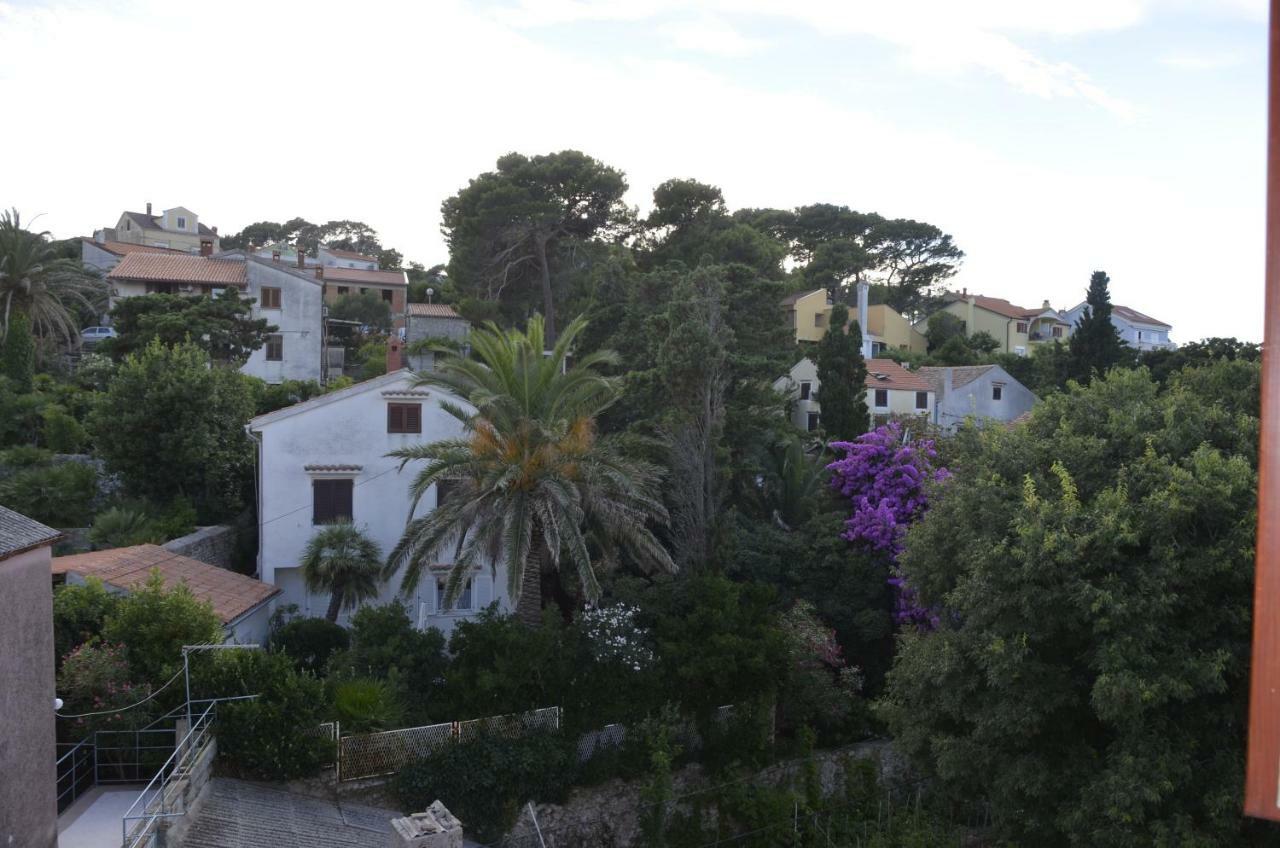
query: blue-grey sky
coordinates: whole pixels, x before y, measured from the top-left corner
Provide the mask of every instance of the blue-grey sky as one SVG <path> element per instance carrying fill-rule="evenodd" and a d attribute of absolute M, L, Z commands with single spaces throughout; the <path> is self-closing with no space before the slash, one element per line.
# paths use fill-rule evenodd
<path fill-rule="evenodd" d="M 503 153 L 579 148 L 628 173 L 632 203 L 644 210 L 654 186 L 669 177 L 692 177 L 721 186 L 731 207 L 833 203 L 936 223 L 969 254 L 953 285 L 1027 305 L 1077 303 L 1094 269 L 1111 273 L 1113 300 L 1171 322 L 1179 342 L 1216 334 L 1260 338 L 1262 302 L 1266 7 L 1264 0 L 965 0 L 706 0 L 498 0 L 424 3 L 222 2 L 217 4 L 40 2 L 0 2 L 0 96 L 8 124 L 0 136 L 0 205 L 15 206 L 59 237 L 87 234 L 151 200 L 157 208 L 186 205 L 225 234 L 256 220 L 355 218 L 368 222 L 410 259 L 432 264 L 446 258 L 439 227 L 439 203 Z"/>

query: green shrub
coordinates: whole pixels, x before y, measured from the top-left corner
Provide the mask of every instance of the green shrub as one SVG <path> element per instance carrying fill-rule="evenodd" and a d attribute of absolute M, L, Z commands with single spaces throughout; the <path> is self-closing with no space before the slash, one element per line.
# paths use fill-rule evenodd
<path fill-rule="evenodd" d="M 344 732 L 360 733 L 393 729 L 400 726 L 403 710 L 393 686 L 385 680 L 356 679 L 338 682 L 334 685 L 333 710 Z"/>
<path fill-rule="evenodd" d="M 203 698 L 259 695 L 257 699 L 222 703 L 217 706 L 219 758 L 230 768 L 241 774 L 267 780 L 287 780 L 315 774 L 334 757 L 333 742 L 314 734 L 328 708 L 323 683 L 310 674 L 298 672 L 286 654 L 246 649 L 217 651 L 192 661 L 193 698 Z"/>
<path fill-rule="evenodd" d="M 63 713 L 67 716 L 101 712 L 106 714 L 72 719 L 69 726 L 73 735 L 80 737 L 97 730 L 114 730 L 135 729 L 146 725 L 154 715 L 155 702 L 121 712 L 107 712 L 135 704 L 149 696 L 152 687 L 138 683 L 130 671 L 123 647 L 118 645 L 96 643 L 80 645 L 66 656 L 59 671 L 57 691 L 64 701 Z"/>
<path fill-rule="evenodd" d="M 98 474 L 92 466 L 77 462 L 63 462 L 55 465 L 32 466 L 19 470 L 0 480 L 0 503 L 47 525 L 63 528 L 87 526 L 91 518 L 98 487 Z"/>
<path fill-rule="evenodd" d="M 70 651 L 100 636 L 106 619 L 116 608 L 120 597 L 108 592 L 101 581 L 94 577 L 88 577 L 83 585 L 66 584 L 56 588 L 53 597 L 53 615 L 56 658 L 59 665 Z"/>
<path fill-rule="evenodd" d="M 280 627 L 271 636 L 271 648 L 284 652 L 291 659 L 299 670 L 323 676 L 330 658 L 335 652 L 347 650 L 351 639 L 346 629 L 339 625 L 322 618 L 298 617 Z"/>
<path fill-rule="evenodd" d="M 361 607 L 352 618 L 350 632 L 351 650 L 333 654 L 329 664 L 329 675 L 345 679 L 368 677 L 386 679 L 394 685 L 405 708 L 405 720 L 412 725 L 425 724 L 435 720 L 451 720 L 456 718 L 442 701 L 447 662 L 444 636 L 436 629 L 418 630 L 410 619 L 404 606 L 397 601 L 387 605 Z"/>
<path fill-rule="evenodd" d="M 97 514 L 94 518 L 89 537 L 91 544 L 98 550 L 145 544 L 160 544 L 168 540 L 145 513 L 139 509 L 126 507 L 113 507 Z"/>
<path fill-rule="evenodd" d="M 488 842 L 502 836 L 515 821 L 521 806 L 527 802 L 558 802 L 563 800 L 572 782 L 576 758 L 572 742 L 558 733 L 538 733 L 514 739 L 499 735 L 483 734 L 471 741 L 450 744 L 427 759 L 403 769 L 393 780 L 392 788 L 403 810 L 422 810 L 437 798 L 466 824 L 470 837 Z"/>
<path fill-rule="evenodd" d="M 449 641 L 451 658 L 446 694 L 452 718 L 459 719 L 500 715 L 559 705 L 573 670 L 573 654 L 564 649 L 564 628 L 553 622 L 532 630 L 511 616 L 488 609 L 474 619 L 458 622 Z"/>
<path fill-rule="evenodd" d="M 361 379 L 365 380 L 385 374 L 386 370 L 387 342 L 383 341 L 372 341 L 366 343 L 359 348 L 356 354 L 356 360 L 361 363 Z"/>
<path fill-rule="evenodd" d="M 88 435 L 83 425 L 68 413 L 65 408 L 57 404 L 49 404 L 42 410 L 43 426 L 43 438 L 45 446 L 56 453 L 72 454 L 79 453 L 88 440 Z"/>
<path fill-rule="evenodd" d="M 153 571 L 146 583 L 123 596 L 115 608 L 106 618 L 103 629 L 103 638 L 108 642 L 124 645 L 134 679 L 160 684 L 168 680 L 182 665 L 181 647 L 185 645 L 217 644 L 223 641 L 222 624 L 209 603 L 195 598 L 184 583 L 167 589 L 158 571 Z"/>

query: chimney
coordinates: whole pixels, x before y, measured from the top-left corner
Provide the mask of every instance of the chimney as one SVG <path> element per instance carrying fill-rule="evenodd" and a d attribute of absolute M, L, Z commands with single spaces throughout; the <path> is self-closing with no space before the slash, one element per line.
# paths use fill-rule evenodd
<path fill-rule="evenodd" d="M 213 245 L 212 241 L 202 240 L 200 244 L 200 255 L 206 257 L 211 256 L 213 251 Z"/>
<path fill-rule="evenodd" d="M 214 226 L 210 228 L 213 234 L 213 235 L 217 236 L 218 234 L 218 226 Z"/>
<path fill-rule="evenodd" d="M 301 246 L 296 247 L 296 257 L 297 267 L 301 268 L 305 267 L 305 253 Z"/>
<path fill-rule="evenodd" d="M 398 370 L 404 367 L 402 351 L 402 344 L 398 337 L 394 335 L 388 340 L 387 347 L 387 354 L 386 369 L 388 373 Z"/>
<path fill-rule="evenodd" d="M 315 274 L 318 279 L 324 279 L 324 273 L 323 275 L 324 270 L 323 266 L 316 266 L 315 270 Z"/>
<path fill-rule="evenodd" d="M 272 254 L 272 261 L 277 263 L 280 261 L 281 255 L 280 251 L 277 249 L 273 249 Z"/>
<path fill-rule="evenodd" d="M 1043 302 L 1042 310 L 1048 311 L 1052 309 L 1050 302 L 1047 298 Z"/>
<path fill-rule="evenodd" d="M 149 200 L 146 204 L 146 215 L 151 217 L 152 213 L 152 204 Z"/>

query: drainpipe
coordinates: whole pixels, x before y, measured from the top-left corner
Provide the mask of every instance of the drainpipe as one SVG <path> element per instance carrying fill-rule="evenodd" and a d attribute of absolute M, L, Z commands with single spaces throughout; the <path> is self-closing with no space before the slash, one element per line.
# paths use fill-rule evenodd
<path fill-rule="evenodd" d="M 262 442 L 260 433 L 251 429 L 250 425 L 246 424 L 244 428 L 248 436 L 254 444 L 255 469 L 254 474 L 256 517 L 258 535 L 257 550 L 255 557 L 256 569 L 256 577 L 261 580 L 262 570 L 262 551 L 263 529 L 262 492 L 261 478 L 262 472 Z"/>

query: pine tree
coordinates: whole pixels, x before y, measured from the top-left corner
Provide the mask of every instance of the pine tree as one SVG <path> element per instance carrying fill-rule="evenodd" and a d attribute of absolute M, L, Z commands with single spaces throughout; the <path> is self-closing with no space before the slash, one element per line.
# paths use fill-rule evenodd
<path fill-rule="evenodd" d="M 818 400 L 821 408 L 821 422 L 828 439 L 834 441 L 849 441 L 869 430 L 865 383 L 867 371 L 862 352 L 862 333 L 857 321 L 850 323 L 848 333 L 844 332 L 848 314 L 846 306 L 838 304 L 833 307 L 827 332 L 819 343 L 817 353 Z"/>
<path fill-rule="evenodd" d="M 1086 385 L 1095 373 L 1102 375 L 1125 359 L 1125 345 L 1111 320 L 1112 308 L 1108 288 L 1109 278 L 1104 271 L 1095 271 L 1092 275 L 1086 299 L 1087 305 L 1070 338 L 1069 348 L 1071 377 Z"/>

